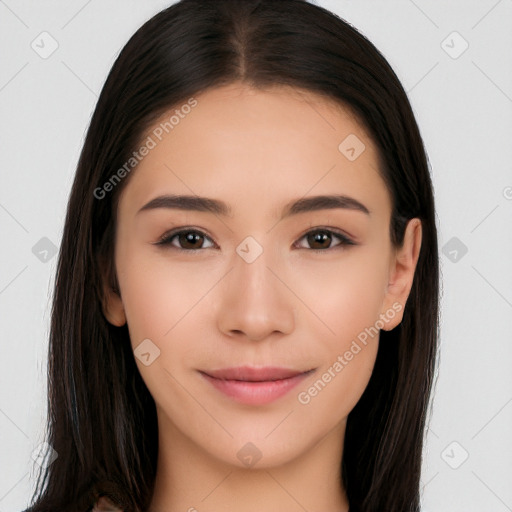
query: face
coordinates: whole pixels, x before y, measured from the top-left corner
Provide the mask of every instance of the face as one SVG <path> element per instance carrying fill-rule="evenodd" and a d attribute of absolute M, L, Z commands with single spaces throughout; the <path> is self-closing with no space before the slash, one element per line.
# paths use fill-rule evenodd
<path fill-rule="evenodd" d="M 107 317 L 115 326 L 127 322 L 138 368 L 157 405 L 160 434 L 227 464 L 243 467 L 256 457 L 260 468 L 289 462 L 305 453 L 332 431 L 343 431 L 346 417 L 360 398 L 370 378 L 378 349 L 378 329 L 392 329 L 399 323 L 411 284 L 421 235 L 419 222 L 410 222 L 403 249 L 395 251 L 389 239 L 391 197 L 378 171 L 376 148 L 363 127 L 341 106 L 308 92 L 281 87 L 260 91 L 236 83 L 197 95 L 195 107 L 183 109 L 172 129 L 161 130 L 175 110 L 163 117 L 144 135 L 150 149 L 134 170 L 120 197 L 114 255 L 120 294 L 110 293 L 104 309 Z M 190 195 L 197 202 L 173 201 L 156 197 Z M 312 200 L 318 196 L 335 196 L 339 199 Z M 197 197 L 216 201 L 202 204 Z"/>

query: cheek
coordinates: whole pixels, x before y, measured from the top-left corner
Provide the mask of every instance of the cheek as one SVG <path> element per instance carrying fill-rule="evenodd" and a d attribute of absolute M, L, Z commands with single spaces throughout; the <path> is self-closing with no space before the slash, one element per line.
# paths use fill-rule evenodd
<path fill-rule="evenodd" d="M 334 419 L 347 415 L 359 400 L 367 385 L 372 373 L 378 349 L 379 339 L 379 319 L 385 294 L 385 286 L 387 282 L 387 260 L 379 256 L 379 252 L 367 251 L 359 251 L 337 263 L 328 265 L 318 265 L 314 272 L 313 279 L 299 280 L 300 288 L 298 292 L 305 302 L 312 305 L 311 309 L 317 318 L 310 324 L 316 326 L 311 334 L 316 341 L 315 351 L 320 354 L 321 366 L 314 376 L 300 391 L 298 402 L 306 406 L 319 417 Z"/>
<path fill-rule="evenodd" d="M 308 305 L 311 312 L 317 319 L 314 324 L 318 332 L 322 331 L 332 348 L 343 348 L 343 343 L 355 337 L 366 327 L 374 325 L 380 314 L 384 299 L 387 280 L 387 260 L 383 255 L 385 251 L 380 252 L 369 248 L 362 248 L 355 251 L 349 252 L 336 259 L 331 257 L 322 261 L 310 261 L 294 271 L 294 276 L 288 277 L 294 284 L 294 292 Z"/>
<path fill-rule="evenodd" d="M 290 296 L 290 307 L 297 307 L 302 313 L 297 321 L 296 327 L 310 332 L 313 337 L 321 340 L 328 352 L 342 349 L 365 328 L 374 325 L 379 315 L 384 297 L 386 278 L 386 261 L 381 252 L 367 248 L 338 256 L 330 255 L 325 258 L 297 259 L 279 272 L 283 281 L 292 289 L 296 297 Z M 120 248 L 116 264 L 131 339 L 134 348 L 144 339 L 160 340 L 171 339 L 174 333 L 180 331 L 179 322 L 187 323 L 196 313 L 193 309 L 207 313 L 199 304 L 204 298 L 207 303 L 213 298 L 206 296 L 211 292 L 214 296 L 217 291 L 211 290 L 225 272 L 223 268 L 214 267 L 207 261 L 176 262 L 162 254 L 151 254 L 128 245 Z"/>
<path fill-rule="evenodd" d="M 175 379 L 181 382 L 183 371 L 188 369 L 194 361 L 193 353 L 197 359 L 197 315 L 206 314 L 201 299 L 211 286 L 212 278 L 211 272 L 199 270 L 202 265 L 176 265 L 161 257 L 156 258 L 133 251 L 131 257 L 119 262 L 118 272 L 131 344 L 137 356 L 137 348 L 144 340 L 149 339 L 153 345 L 149 345 L 154 354 L 159 354 L 147 365 L 136 356 L 135 360 L 140 374 L 157 404 L 164 407 L 172 417 L 181 416 L 180 407 L 189 402 L 189 398 Z"/>
<path fill-rule="evenodd" d="M 176 325 L 187 316 L 206 293 L 210 286 L 205 286 L 212 279 L 211 272 L 199 265 L 180 265 L 174 264 L 162 256 L 155 258 L 134 249 L 131 257 L 120 258 L 118 262 L 118 273 L 122 295 L 123 304 L 125 309 L 132 345 L 136 346 L 144 338 L 154 339 L 157 344 L 162 340 L 170 338 Z M 130 254 L 129 250 L 124 254 Z"/>

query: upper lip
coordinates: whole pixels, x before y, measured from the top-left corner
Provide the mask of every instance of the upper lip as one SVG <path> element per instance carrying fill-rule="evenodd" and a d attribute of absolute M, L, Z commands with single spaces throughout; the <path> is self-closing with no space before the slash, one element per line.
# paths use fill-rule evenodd
<path fill-rule="evenodd" d="M 235 367 L 204 371 L 201 372 L 218 379 L 229 380 L 252 381 L 254 382 L 263 381 L 279 380 L 293 377 L 305 373 L 312 370 L 303 371 L 279 367 L 273 367 L 269 366 L 265 367 L 256 367 L 243 366 L 239 367 Z"/>

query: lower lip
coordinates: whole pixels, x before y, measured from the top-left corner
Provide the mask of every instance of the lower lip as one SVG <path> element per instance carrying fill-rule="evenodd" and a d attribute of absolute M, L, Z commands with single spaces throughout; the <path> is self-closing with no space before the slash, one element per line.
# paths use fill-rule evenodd
<path fill-rule="evenodd" d="M 232 380 L 223 380 L 212 377 L 202 372 L 199 373 L 218 390 L 238 402 L 250 405 L 261 405 L 270 403 L 285 395 L 306 378 L 313 370 L 289 378 L 272 381 L 264 381 L 256 382 Z"/>

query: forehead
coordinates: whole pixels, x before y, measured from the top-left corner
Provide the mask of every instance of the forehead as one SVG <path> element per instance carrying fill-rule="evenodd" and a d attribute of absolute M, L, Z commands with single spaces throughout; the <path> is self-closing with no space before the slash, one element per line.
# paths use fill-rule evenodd
<path fill-rule="evenodd" d="M 143 136 L 143 142 L 151 139 L 153 148 L 138 163 L 121 197 L 121 203 L 139 204 L 162 192 L 218 196 L 229 202 L 263 207 L 262 201 L 278 204 L 292 197 L 333 192 L 352 194 L 371 202 L 379 209 L 390 208 L 390 198 L 378 169 L 378 154 L 374 143 L 351 111 L 340 104 L 317 94 L 286 86 L 279 86 L 262 90 L 239 84 L 232 84 L 208 90 L 194 97 L 196 104 L 193 108 L 176 105 L 157 120 Z"/>

